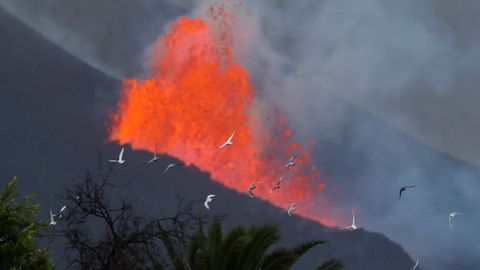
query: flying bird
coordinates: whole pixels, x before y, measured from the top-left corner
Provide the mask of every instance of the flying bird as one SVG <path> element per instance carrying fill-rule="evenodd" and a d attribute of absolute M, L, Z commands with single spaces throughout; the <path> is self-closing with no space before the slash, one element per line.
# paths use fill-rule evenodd
<path fill-rule="evenodd" d="M 400 189 L 399 196 L 399 200 L 401 197 L 403 192 L 407 190 L 408 189 L 414 188 L 417 186 L 413 185 L 411 186 L 402 186 Z"/>
<path fill-rule="evenodd" d="M 272 191 L 273 191 L 280 188 L 280 184 L 283 180 L 284 179 L 283 174 L 277 181 L 275 185 L 272 189 Z"/>
<path fill-rule="evenodd" d="M 165 168 L 164 173 L 165 174 L 171 169 L 175 167 L 184 166 L 184 164 L 182 163 L 172 163 L 170 164 Z"/>
<path fill-rule="evenodd" d="M 248 190 L 248 195 L 252 198 L 254 198 L 253 191 L 256 187 L 256 184 L 255 183 L 251 183 Z"/>
<path fill-rule="evenodd" d="M 296 203 L 291 203 L 290 207 L 288 211 L 288 215 L 291 216 L 296 209 Z"/>
<path fill-rule="evenodd" d="M 210 194 L 212 195 L 208 195 L 204 203 L 205 208 L 209 209 L 208 210 L 210 209 L 209 205 L 210 201 L 211 203 L 213 199 L 216 195 Z"/>
<path fill-rule="evenodd" d="M 457 215 L 461 215 L 462 213 L 457 212 L 453 212 L 449 214 L 449 220 L 450 226 L 453 230 L 453 220 Z"/>
<path fill-rule="evenodd" d="M 150 164 L 159 160 L 158 155 L 157 149 L 157 145 L 156 144 L 154 155 L 151 160 L 147 161 L 148 162 L 143 163 L 143 165 Z"/>
<path fill-rule="evenodd" d="M 351 225 L 345 228 L 347 229 L 356 230 L 358 228 L 355 223 L 355 214 L 353 208 L 352 211 L 352 225 Z"/>
<path fill-rule="evenodd" d="M 49 225 L 54 226 L 56 225 L 56 223 L 54 219 L 54 215 L 55 216 L 52 212 L 50 208 L 49 217 L 50 215 L 50 221 Z"/>
<path fill-rule="evenodd" d="M 109 160 L 109 162 L 114 163 L 122 164 L 126 162 L 125 161 L 123 158 L 124 151 L 124 147 L 123 146 L 120 152 L 117 160 Z"/>
<path fill-rule="evenodd" d="M 412 269 L 412 270 L 416 270 L 417 267 L 419 263 L 419 259 L 418 258 L 413 268 Z"/>
<path fill-rule="evenodd" d="M 59 219 L 63 219 L 64 217 L 63 213 L 66 209 L 67 208 L 65 204 L 60 210 L 58 216 Z"/>
<path fill-rule="evenodd" d="M 295 160 L 298 156 L 296 155 L 292 157 L 291 157 L 289 161 L 289 163 L 288 161 L 285 165 L 286 170 L 288 170 L 292 167 L 295 167 L 296 165 Z"/>
<path fill-rule="evenodd" d="M 222 145 L 217 149 L 219 150 L 225 147 L 233 144 L 233 141 L 232 140 L 235 134 L 235 130 L 232 134 L 223 145 Z"/>

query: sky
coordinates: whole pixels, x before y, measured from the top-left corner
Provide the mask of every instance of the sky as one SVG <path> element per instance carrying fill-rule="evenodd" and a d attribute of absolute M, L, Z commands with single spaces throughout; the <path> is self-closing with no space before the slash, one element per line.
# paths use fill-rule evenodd
<path fill-rule="evenodd" d="M 480 8 L 478 1 L 414 1 L 363 0 L 359 1 L 262 1 L 246 0 L 244 5 L 248 11 L 241 16 L 240 46 L 237 53 L 251 75 L 258 92 L 258 98 L 284 109 L 299 140 L 315 139 L 322 142 L 315 153 L 320 167 L 336 182 L 336 191 L 329 194 L 340 210 L 337 215 L 348 220 L 345 209 L 358 208 L 361 222 L 369 229 L 381 232 L 403 245 L 412 256 L 425 258 L 434 269 L 448 269 L 458 260 L 476 261 L 480 250 L 476 244 L 480 239 L 474 228 L 480 221 L 474 214 L 480 202 L 475 193 L 480 187 L 477 169 L 460 161 L 480 165 L 480 149 L 476 140 L 480 134 L 478 122 L 480 94 L 476 89 L 480 64 L 480 19 L 476 13 Z M 93 66 L 117 78 L 133 76 L 141 72 L 151 43 L 177 16 L 185 14 L 200 15 L 210 1 L 92 1 L 24 1 L 4 0 L 1 5 L 56 43 Z M 464 230 L 452 232 L 448 226 L 448 214 L 452 211 L 466 212 L 457 224 Z M 398 187 L 404 184 L 416 184 L 417 188 L 399 202 L 397 197 Z M 405 219 L 419 224 L 406 225 Z"/>

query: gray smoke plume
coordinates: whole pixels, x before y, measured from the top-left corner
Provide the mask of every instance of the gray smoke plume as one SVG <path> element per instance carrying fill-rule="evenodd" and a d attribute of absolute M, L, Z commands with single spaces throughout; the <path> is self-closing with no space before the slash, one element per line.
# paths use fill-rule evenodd
<path fill-rule="evenodd" d="M 334 189 L 325 193 L 329 201 L 342 210 L 330 215 L 344 218 L 347 225 L 349 209 L 357 207 L 360 223 L 369 229 L 382 232 L 403 245 L 413 258 L 420 257 L 423 264 L 431 269 L 475 269 L 480 267 L 478 242 L 480 238 L 475 232 L 480 216 L 474 214 L 480 201 L 473 190 L 480 190 L 479 170 L 450 156 L 432 149 L 425 144 L 475 162 L 479 157 L 474 138 L 478 138 L 477 107 L 480 95 L 475 89 L 479 82 L 475 74 L 480 70 L 479 31 L 470 26 L 453 25 L 457 20 L 467 19 L 454 14 L 438 15 L 453 5 L 446 2 L 392 1 L 366 0 L 362 1 L 281 1 L 271 2 L 250 1 L 255 15 L 247 20 L 257 19 L 257 32 L 243 58 L 263 98 L 282 108 L 287 113 L 299 139 L 313 138 L 325 141 L 316 154 L 325 173 L 333 179 Z M 448 225 L 448 214 L 456 209 L 469 213 L 452 232 Z M 419 186 L 399 202 L 398 197 L 399 186 L 413 184 Z M 465 5 L 461 10 L 475 9 L 478 3 L 461 3 Z"/>
<path fill-rule="evenodd" d="M 268 1 L 246 0 L 240 18 L 238 37 L 241 42 L 237 49 L 240 61 L 247 67 L 256 87 L 259 101 L 272 107 L 280 107 L 288 117 L 298 140 L 316 139 L 317 143 L 314 155 L 325 176 L 332 179 L 321 197 L 332 204 L 329 215 L 349 223 L 351 207 L 357 209 L 359 225 L 369 230 L 381 232 L 404 246 L 413 258 L 421 258 L 422 269 L 479 269 L 480 235 L 475 231 L 480 219 L 478 213 L 480 182 L 478 169 L 468 164 L 480 164 L 480 152 L 476 142 L 480 135 L 478 122 L 480 95 L 478 90 L 480 66 L 480 18 L 477 14 L 480 7 L 479 1 L 417 0 L 394 1 L 380 0 Z M 141 72 L 145 54 L 153 41 L 178 15 L 200 15 L 211 1 L 79 1 L 23 1 L 5 0 L 0 5 L 79 58 L 116 77 L 130 76 Z M 453 211 L 464 212 L 457 220 L 454 230 L 449 227 L 448 214 Z M 417 184 L 417 189 L 407 191 L 404 198 L 398 199 L 399 186 Z"/>

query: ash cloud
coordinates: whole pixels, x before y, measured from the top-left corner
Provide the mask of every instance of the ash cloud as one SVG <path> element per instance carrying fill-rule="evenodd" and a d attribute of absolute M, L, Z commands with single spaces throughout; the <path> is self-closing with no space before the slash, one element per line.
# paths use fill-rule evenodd
<path fill-rule="evenodd" d="M 480 221 L 476 208 L 480 203 L 477 195 L 480 185 L 478 169 L 460 159 L 480 165 L 480 156 L 476 142 L 480 134 L 478 122 L 480 95 L 475 86 L 479 85 L 480 59 L 480 33 L 478 12 L 480 3 L 473 0 L 458 2 L 445 0 L 407 1 L 368 0 L 354 1 L 265 1 L 245 0 L 245 6 L 248 11 L 240 17 L 243 44 L 238 51 L 241 60 L 248 68 L 258 91 L 258 98 L 262 103 L 280 107 L 286 112 L 299 140 L 316 139 L 317 143 L 315 154 L 322 172 L 333 181 L 321 196 L 335 205 L 330 214 L 348 223 L 351 208 L 357 208 L 359 224 L 367 229 L 381 232 L 404 246 L 412 257 L 419 258 L 426 269 L 479 269 L 479 237 L 475 227 Z M 148 47 L 168 23 L 179 15 L 201 13 L 209 1 L 103 1 L 101 5 L 96 1 L 23 1 L 5 0 L 1 5 L 73 54 L 113 76 L 122 77 L 140 73 Z M 417 188 L 398 201 L 398 188 L 406 184 L 416 184 Z M 448 225 L 448 213 L 458 211 L 465 213 L 456 220 L 456 228 L 452 231 Z"/>
<path fill-rule="evenodd" d="M 479 31 L 458 22 L 467 19 L 459 10 L 474 9 L 479 4 L 472 2 L 462 2 L 463 8 L 456 7 L 457 14 L 448 13 L 451 4 L 446 2 L 388 1 L 365 0 L 361 1 L 304 1 L 248 2 L 252 7 L 259 27 L 250 47 L 246 49 L 244 61 L 253 76 L 261 97 L 286 111 L 299 139 L 314 138 L 321 141 L 317 148 L 319 164 L 333 181 L 334 189 L 323 194 L 341 210 L 331 214 L 348 222 L 348 210 L 358 208 L 359 222 L 369 229 L 382 232 L 403 245 L 414 258 L 420 257 L 423 264 L 431 269 L 477 269 L 480 263 L 477 258 L 480 251 L 477 244 L 480 238 L 473 236 L 480 217 L 474 214 L 480 201 L 473 191 L 480 188 L 479 171 L 450 154 L 474 161 L 476 151 L 465 151 L 476 147 L 476 141 L 471 138 L 478 132 L 476 103 L 480 100 L 480 94 L 475 90 L 479 80 L 471 75 L 479 70 Z M 448 213 L 456 210 L 468 212 L 453 231 L 448 226 Z M 398 197 L 399 186 L 416 183 L 417 187 L 399 202 Z"/>

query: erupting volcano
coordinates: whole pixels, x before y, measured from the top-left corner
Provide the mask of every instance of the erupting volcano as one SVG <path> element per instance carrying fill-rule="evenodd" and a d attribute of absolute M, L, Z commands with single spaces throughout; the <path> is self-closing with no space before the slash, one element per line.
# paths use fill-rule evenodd
<path fill-rule="evenodd" d="M 122 144 L 130 143 L 133 148 L 154 151 L 157 144 L 159 151 L 183 160 L 188 165 L 193 165 L 211 174 L 212 179 L 245 194 L 250 183 L 257 182 L 256 196 L 284 209 L 288 209 L 291 202 L 297 202 L 298 214 L 327 224 L 333 224 L 326 216 L 322 216 L 324 205 L 315 203 L 315 195 L 325 188 L 320 181 L 320 175 L 312 161 L 308 149 L 292 141 L 292 131 L 287 128 L 287 119 L 278 111 L 270 113 L 268 117 L 258 112 L 255 105 L 255 90 L 249 78 L 247 70 L 238 63 L 233 51 L 232 26 L 223 24 L 231 14 L 222 16 L 217 14 L 208 18 L 190 18 L 182 17 L 172 24 L 169 32 L 159 38 L 153 47 L 151 55 L 151 70 L 145 78 L 125 80 L 122 95 L 112 119 L 110 140 L 115 140 Z M 298 155 L 297 166 L 287 172 L 284 165 L 294 155 Z M 233 145 L 219 150 L 217 149 L 234 131 Z M 279 190 L 271 191 L 276 181 L 283 174 L 285 178 Z"/>

